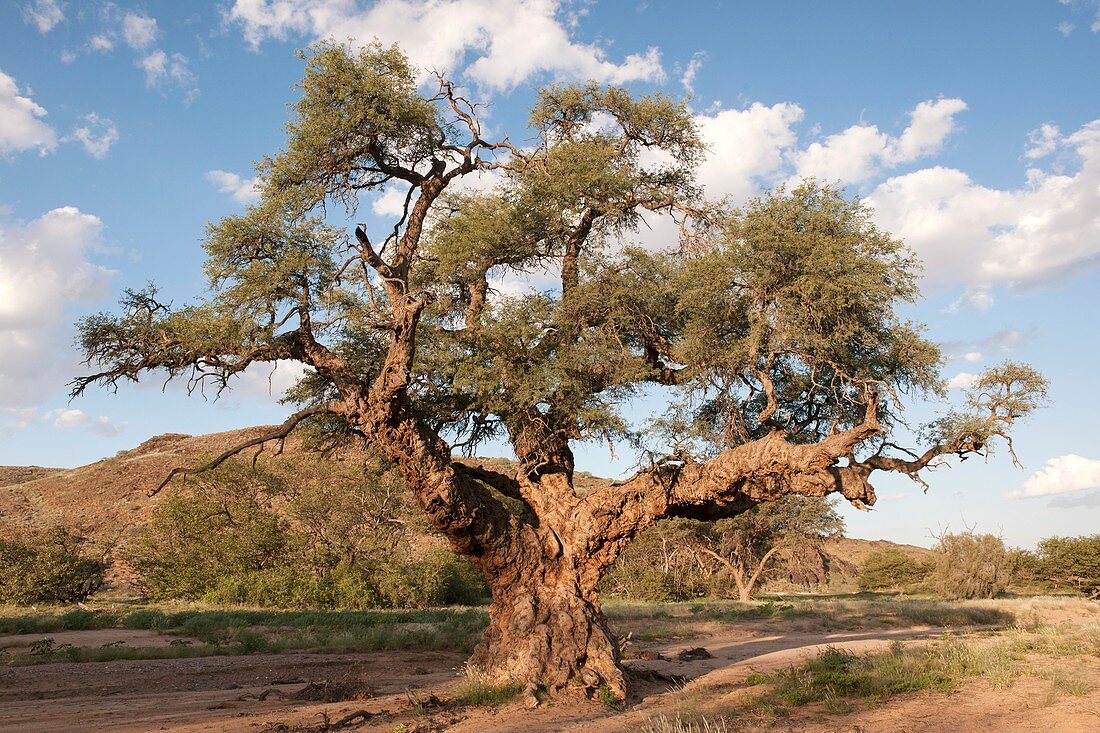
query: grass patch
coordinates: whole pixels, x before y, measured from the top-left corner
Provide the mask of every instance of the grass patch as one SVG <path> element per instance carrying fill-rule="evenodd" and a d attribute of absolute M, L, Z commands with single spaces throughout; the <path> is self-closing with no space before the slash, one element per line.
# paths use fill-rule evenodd
<path fill-rule="evenodd" d="M 1007 686 L 1020 673 L 1010 646 L 1003 643 L 979 644 L 956 639 L 951 639 L 931 645 L 908 646 L 896 641 L 886 652 L 858 655 L 831 647 L 799 666 L 767 674 L 757 673 L 751 681 L 757 684 L 768 684 L 770 689 L 751 703 L 752 707 L 796 707 L 812 703 L 824 703 L 828 712 L 841 713 L 850 711 L 849 700 L 879 701 L 895 695 L 922 690 L 950 690 L 966 677 L 984 677 L 997 687 Z"/>
<path fill-rule="evenodd" d="M 9 655 L 4 660 L 18 665 L 59 661 L 108 661 L 114 659 L 144 659 L 287 652 L 291 651 L 344 652 L 387 650 L 450 650 L 470 653 L 488 621 L 484 609 L 462 608 L 403 611 L 285 611 L 236 609 L 216 610 L 192 609 L 175 611 L 156 608 L 141 608 L 129 611 L 105 610 L 5 616 L 0 618 L 0 633 L 21 634 L 45 634 L 62 631 L 111 628 L 152 630 L 198 640 L 193 644 L 181 640 L 166 647 L 45 647 L 32 654 Z"/>
<path fill-rule="evenodd" d="M 501 706 L 515 699 L 524 689 L 523 683 L 516 681 L 496 682 L 491 680 L 476 670 L 466 667 L 464 680 L 458 685 L 449 701 L 450 705 L 454 707 L 483 706 Z"/>
<path fill-rule="evenodd" d="M 649 719 L 642 729 L 642 733 L 727 733 L 728 728 L 724 717 L 713 720 L 704 717 L 699 717 L 695 719 L 669 718 L 663 715 L 658 715 Z"/>

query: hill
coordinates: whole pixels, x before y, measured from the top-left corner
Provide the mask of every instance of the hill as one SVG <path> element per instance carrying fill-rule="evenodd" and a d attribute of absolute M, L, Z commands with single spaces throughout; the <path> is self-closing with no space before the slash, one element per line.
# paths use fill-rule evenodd
<path fill-rule="evenodd" d="M 198 464 L 267 429 L 258 427 L 198 436 L 171 433 L 153 437 L 130 450 L 78 468 L 0 467 L 0 523 L 25 527 L 41 527 L 59 523 L 78 527 L 101 546 L 122 544 L 147 522 L 154 508 L 174 491 L 171 486 L 153 497 L 148 495 L 174 467 Z M 879 540 L 874 541 L 844 538 L 829 541 L 821 550 L 798 560 L 799 573 L 789 579 L 800 585 L 825 584 L 834 576 L 853 577 L 869 553 L 889 547 L 897 548 L 920 560 L 929 560 L 932 552 L 925 548 Z M 300 438 L 291 436 L 280 453 L 269 448 L 258 455 L 258 463 L 297 470 L 307 480 L 309 459 L 315 459 L 317 454 L 307 449 Z M 365 452 L 351 448 L 332 458 L 353 469 L 366 460 Z M 608 480 L 582 473 L 576 482 L 579 490 L 593 490 Z M 473 459 L 506 471 L 512 466 L 505 458 Z"/>

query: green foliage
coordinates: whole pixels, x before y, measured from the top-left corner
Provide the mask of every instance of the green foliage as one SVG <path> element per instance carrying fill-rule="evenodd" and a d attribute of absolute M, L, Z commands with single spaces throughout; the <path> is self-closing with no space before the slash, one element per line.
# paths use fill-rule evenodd
<path fill-rule="evenodd" d="M 506 704 L 517 697 L 524 690 L 524 683 L 514 680 L 501 682 L 492 680 L 474 669 L 467 667 L 464 671 L 464 678 L 455 690 L 453 696 L 448 700 L 448 704 L 453 707 L 480 706 L 498 706 Z"/>
<path fill-rule="evenodd" d="M 108 563 L 105 557 L 92 554 L 86 549 L 87 539 L 74 530 L 58 526 L 39 531 L 25 531 L 5 530 L 0 537 L 0 603 L 25 605 L 35 603 L 72 603 L 85 600 L 101 588 Z"/>
<path fill-rule="evenodd" d="M 150 598 L 201 599 L 211 603 L 254 605 L 279 608 L 336 608 L 423 607 L 457 603 L 475 603 L 487 594 L 485 584 L 468 562 L 441 548 L 412 552 L 407 528 L 419 526 L 405 499 L 402 485 L 392 472 L 368 468 L 367 474 L 346 472 L 342 467 L 317 459 L 296 472 L 278 473 L 233 462 L 191 481 L 189 490 L 169 497 L 154 510 L 152 519 L 130 546 L 128 558 Z"/>
<path fill-rule="evenodd" d="M 936 593 L 948 599 L 992 598 L 1005 590 L 1011 580 L 1012 558 L 1002 539 L 994 535 L 966 532 L 957 534 L 945 534 L 941 536 L 935 549 L 937 553 L 936 565 L 929 578 L 929 583 Z"/>
<path fill-rule="evenodd" d="M 153 511 L 152 518 L 129 548 L 129 561 L 139 575 L 145 591 L 153 598 L 199 598 L 229 577 L 260 573 L 284 566 L 295 549 L 288 522 L 269 508 L 267 500 L 280 489 L 277 477 L 267 472 L 253 472 L 240 464 L 230 464 L 214 476 L 204 476 L 192 482 L 194 489 L 191 493 L 171 495 Z"/>
<path fill-rule="evenodd" d="M 1034 565 L 1031 570 L 1032 577 L 1046 583 L 1059 590 L 1069 590 L 1089 596 L 1096 596 L 1100 591 L 1100 534 L 1088 536 L 1074 537 L 1052 537 L 1041 540 L 1038 545 Z"/>
<path fill-rule="evenodd" d="M 625 700 L 608 685 L 602 684 L 596 689 L 595 696 L 596 701 L 614 710 L 621 710 L 625 709 Z"/>
<path fill-rule="evenodd" d="M 904 591 L 911 591 L 929 575 L 934 567 L 918 561 L 899 549 L 889 548 L 870 553 L 859 570 L 858 581 L 859 590 L 872 591 L 890 589 Z"/>

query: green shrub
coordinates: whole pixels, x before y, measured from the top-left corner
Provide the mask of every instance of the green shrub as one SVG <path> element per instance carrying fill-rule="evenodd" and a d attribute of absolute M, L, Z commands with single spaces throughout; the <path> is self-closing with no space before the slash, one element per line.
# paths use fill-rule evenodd
<path fill-rule="evenodd" d="M 888 548 L 870 553 L 860 568 L 858 578 L 859 590 L 870 591 L 888 589 L 909 590 L 924 580 L 932 570 L 933 566 L 919 562 L 901 550 L 894 548 Z"/>
<path fill-rule="evenodd" d="M 23 605 L 34 603 L 71 603 L 85 600 L 102 587 L 105 572 L 109 565 L 106 558 L 94 556 L 85 550 L 87 539 L 78 533 L 62 527 L 55 527 L 44 531 L 30 532 L 6 532 L 0 539 L 0 603 Z"/>
<path fill-rule="evenodd" d="M 219 483 L 200 483 L 193 493 L 171 496 L 154 510 L 150 521 L 130 545 L 127 558 L 139 575 L 141 587 L 152 598 L 200 599 L 214 592 L 233 593 L 230 588 L 218 588 L 223 584 L 259 582 L 245 580 L 248 576 L 282 567 L 293 549 L 294 539 L 287 521 L 266 506 L 263 500 L 265 494 L 273 489 L 273 479 L 265 474 L 235 474 L 222 475 Z"/>
<path fill-rule="evenodd" d="M 421 558 L 402 564 L 394 564 L 379 571 L 375 577 L 378 590 L 385 606 L 404 608 L 420 608 L 457 603 L 474 603 L 487 595 L 487 588 L 469 565 L 448 551 L 435 549 Z"/>
<path fill-rule="evenodd" d="M 994 535 L 966 532 L 964 533 L 943 535 L 936 546 L 937 556 L 936 566 L 930 577 L 930 585 L 941 596 L 948 599 L 992 598 L 1005 590 L 1011 578 L 1013 561 L 1001 538 Z"/>

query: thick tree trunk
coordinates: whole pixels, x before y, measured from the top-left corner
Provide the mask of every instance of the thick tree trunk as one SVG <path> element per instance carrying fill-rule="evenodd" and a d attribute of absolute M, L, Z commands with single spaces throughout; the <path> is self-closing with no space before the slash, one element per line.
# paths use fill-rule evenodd
<path fill-rule="evenodd" d="M 545 685 L 552 693 L 572 687 L 592 693 L 602 686 L 616 699 L 625 700 L 626 688 L 618 641 L 611 632 L 600 608 L 595 587 L 600 573 L 594 561 L 546 552 L 539 543 L 521 542 L 511 553 L 507 569 L 496 575 L 497 563 L 483 566 L 492 591 L 489 626 L 469 662 L 473 667 L 495 679 L 525 681 Z"/>

